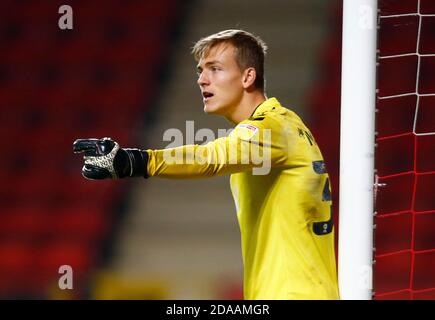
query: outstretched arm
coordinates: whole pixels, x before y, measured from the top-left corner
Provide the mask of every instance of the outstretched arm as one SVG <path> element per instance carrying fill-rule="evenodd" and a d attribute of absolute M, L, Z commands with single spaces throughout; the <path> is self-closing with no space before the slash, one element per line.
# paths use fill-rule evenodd
<path fill-rule="evenodd" d="M 252 170 L 254 174 L 262 175 L 269 173 L 272 166 L 285 166 L 289 152 L 286 143 L 286 139 L 282 139 L 282 134 L 275 132 L 275 139 L 271 139 L 273 132 L 255 123 L 257 126 L 247 123 L 240 123 L 229 136 L 220 138 L 203 145 L 186 145 L 178 147 L 158 150 L 123 149 L 114 141 L 108 138 L 100 139 L 79 139 L 74 142 L 74 153 L 84 153 L 85 162 L 82 171 L 84 177 L 90 179 L 122 178 L 127 177 L 146 177 L 153 176 L 169 178 L 197 178 L 223 175 Z"/>

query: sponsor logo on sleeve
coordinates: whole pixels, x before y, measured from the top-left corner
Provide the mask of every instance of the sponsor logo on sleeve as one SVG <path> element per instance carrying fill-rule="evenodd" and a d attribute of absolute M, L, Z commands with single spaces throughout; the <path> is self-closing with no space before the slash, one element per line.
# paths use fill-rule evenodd
<path fill-rule="evenodd" d="M 255 126 L 250 124 L 242 123 L 243 124 L 239 124 L 235 129 L 236 134 L 241 138 L 243 139 L 250 140 L 253 136 L 254 138 L 255 134 L 259 131 L 259 128 Z"/>

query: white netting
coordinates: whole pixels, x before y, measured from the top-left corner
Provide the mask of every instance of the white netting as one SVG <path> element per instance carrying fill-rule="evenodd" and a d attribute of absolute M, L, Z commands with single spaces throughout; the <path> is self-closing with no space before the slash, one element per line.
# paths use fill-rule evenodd
<path fill-rule="evenodd" d="M 415 0 L 394 1 L 388 0 L 380 0 L 378 58 L 377 133 L 376 167 L 380 183 L 384 183 L 386 187 L 379 190 L 377 206 L 377 227 L 376 236 L 375 297 L 391 299 L 435 299 L 435 238 L 434 234 L 435 226 L 435 158 L 432 154 L 435 149 L 435 1 Z"/>

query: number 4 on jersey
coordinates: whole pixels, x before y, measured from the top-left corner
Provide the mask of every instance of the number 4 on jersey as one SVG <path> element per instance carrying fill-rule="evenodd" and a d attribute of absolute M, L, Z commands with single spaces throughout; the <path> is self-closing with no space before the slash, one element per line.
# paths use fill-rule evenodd
<path fill-rule="evenodd" d="M 313 230 L 316 235 L 325 235 L 331 233 L 333 229 L 333 222 L 332 203 L 330 206 L 330 217 L 328 221 L 314 222 L 313 225 Z M 332 200 L 329 183 L 329 178 L 326 178 L 325 184 L 322 193 L 322 201 L 330 201 Z M 314 171 L 318 174 L 327 174 L 325 163 L 321 160 L 322 161 L 313 161 L 313 167 Z"/>

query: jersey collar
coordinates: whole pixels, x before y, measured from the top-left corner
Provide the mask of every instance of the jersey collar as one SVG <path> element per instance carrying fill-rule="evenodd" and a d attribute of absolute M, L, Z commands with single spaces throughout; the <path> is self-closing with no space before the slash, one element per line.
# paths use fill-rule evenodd
<path fill-rule="evenodd" d="M 270 98 L 261 103 L 254 111 L 251 117 L 251 118 L 254 117 L 261 116 L 267 111 L 269 111 L 279 107 L 281 107 L 281 105 L 278 100 L 274 97 L 271 97 L 273 98 Z"/>

